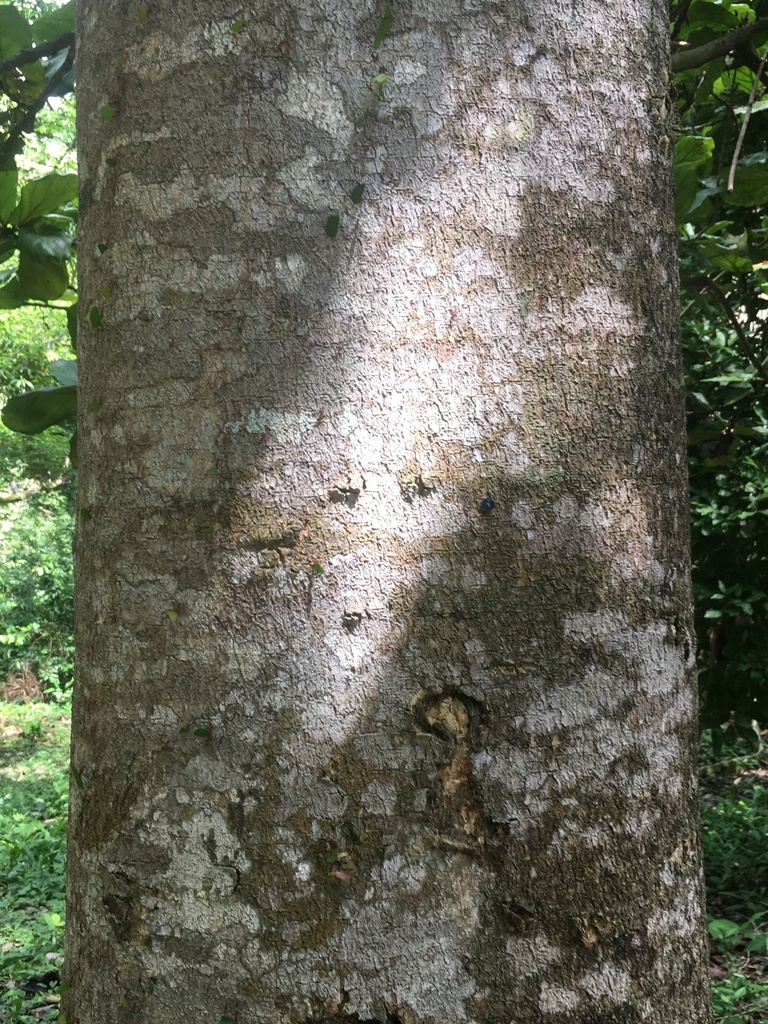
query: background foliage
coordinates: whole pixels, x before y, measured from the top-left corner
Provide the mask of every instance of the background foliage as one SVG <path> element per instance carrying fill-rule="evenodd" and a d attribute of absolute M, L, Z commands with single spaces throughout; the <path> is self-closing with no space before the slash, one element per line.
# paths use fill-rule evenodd
<path fill-rule="evenodd" d="M 676 207 L 681 242 L 682 328 L 688 384 L 693 567 L 703 728 L 732 723 L 728 732 L 715 731 L 716 740 L 755 734 L 751 722 L 768 723 L 768 353 L 768 216 L 768 99 L 765 95 L 768 78 L 762 58 L 768 39 L 768 2 L 742 3 L 711 0 L 680 0 L 671 7 L 674 61 L 715 43 L 734 31 L 742 34 L 738 45 L 703 63 L 678 72 L 675 81 L 681 128 L 675 159 Z"/>

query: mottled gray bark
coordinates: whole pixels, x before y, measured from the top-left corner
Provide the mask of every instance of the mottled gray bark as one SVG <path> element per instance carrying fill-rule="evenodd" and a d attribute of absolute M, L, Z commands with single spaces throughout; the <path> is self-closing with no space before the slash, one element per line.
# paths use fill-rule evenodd
<path fill-rule="evenodd" d="M 241 9 L 219 0 L 137 5 L 119 0 L 79 0 L 81 471 L 77 543 L 78 647 L 68 925 L 67 1024 L 211 1022 L 227 1016 L 242 1024 L 535 1024 L 696 1024 L 709 1020 L 694 775 L 694 720 L 681 384 L 666 99 L 666 2 L 562 4 L 562 0 L 394 0 L 392 29 L 373 52 L 384 6 L 369 0 L 258 0 Z"/>

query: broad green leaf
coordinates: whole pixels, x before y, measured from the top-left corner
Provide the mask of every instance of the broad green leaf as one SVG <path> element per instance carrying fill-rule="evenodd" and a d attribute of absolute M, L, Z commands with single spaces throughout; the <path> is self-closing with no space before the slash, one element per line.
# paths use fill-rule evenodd
<path fill-rule="evenodd" d="M 50 83 L 52 78 L 57 74 L 69 56 L 69 48 L 63 48 L 46 62 L 44 69 L 46 83 Z M 71 92 L 74 86 L 74 77 L 73 70 L 70 69 L 59 81 L 52 94 L 62 96 L 66 95 Z"/>
<path fill-rule="evenodd" d="M 0 263 L 4 262 L 10 258 L 16 251 L 16 240 L 12 235 L 4 238 L 0 238 Z"/>
<path fill-rule="evenodd" d="M 0 223 L 4 224 L 8 223 L 12 211 L 16 208 L 18 201 L 18 171 L 15 169 L 1 172 L 0 173 Z"/>
<path fill-rule="evenodd" d="M 69 335 L 72 349 L 76 351 L 77 339 L 77 334 L 78 312 L 77 301 L 71 305 L 67 307 L 66 312 L 67 328 Z"/>
<path fill-rule="evenodd" d="M 99 114 L 102 120 L 107 121 L 114 119 L 116 111 L 114 107 L 107 104 L 100 107 Z"/>
<path fill-rule="evenodd" d="M 148 5 L 145 3 L 139 3 L 137 6 L 137 14 L 139 22 L 143 24 L 146 20 L 148 16 Z"/>
<path fill-rule="evenodd" d="M 709 922 L 708 930 L 711 937 L 718 940 L 725 940 L 730 939 L 741 934 L 742 930 L 742 926 L 729 920 L 723 919 L 715 919 Z"/>
<path fill-rule="evenodd" d="M 45 75 L 41 61 L 34 61 L 18 69 L 13 69 L 4 73 L 0 77 L 5 90 L 14 101 L 26 104 L 31 103 L 39 97 L 45 87 Z"/>
<path fill-rule="evenodd" d="M 26 297 L 18 281 L 18 277 L 14 276 L 7 284 L 0 288 L 0 309 L 11 309 L 20 307 L 25 303 Z"/>
<path fill-rule="evenodd" d="M 350 196 L 352 203 L 356 204 L 356 205 L 361 203 L 365 190 L 365 185 L 362 183 L 357 183 L 353 189 Z"/>
<path fill-rule="evenodd" d="M 675 177 L 675 210 L 678 224 L 685 222 L 686 216 L 690 211 L 700 191 L 700 181 L 709 174 L 712 166 L 712 156 L 714 148 L 714 140 L 705 136 L 682 136 L 675 147 L 674 173 Z"/>
<path fill-rule="evenodd" d="M 768 203 L 768 163 L 754 163 L 748 166 L 738 166 L 735 174 L 733 191 L 729 193 L 723 189 L 723 199 L 732 206 L 761 206 Z"/>
<path fill-rule="evenodd" d="M 28 22 L 12 4 L 0 5 L 0 58 L 12 56 L 30 45 L 33 41 L 32 33 Z"/>
<path fill-rule="evenodd" d="M 739 20 L 737 16 L 729 11 L 727 5 L 717 4 L 711 0 L 693 0 L 686 14 L 686 21 L 691 31 L 687 37 L 692 46 L 699 45 L 728 30 L 738 27 Z M 706 38 L 701 38 L 694 32 L 698 29 L 702 29 Z"/>
<path fill-rule="evenodd" d="M 75 30 L 75 17 L 74 0 L 69 0 L 69 2 L 58 8 L 40 16 L 31 26 L 31 32 L 34 42 L 38 44 L 53 40 L 61 35 Z"/>
<path fill-rule="evenodd" d="M 10 399 L 3 409 L 2 420 L 6 427 L 18 433 L 37 434 L 51 426 L 74 418 L 77 410 L 77 388 L 73 386 L 41 388 Z"/>
<path fill-rule="evenodd" d="M 92 327 L 97 328 L 101 326 L 102 322 L 102 317 L 99 309 L 95 306 L 90 308 L 89 317 L 89 321 Z"/>
<path fill-rule="evenodd" d="M 373 46 L 373 50 L 378 50 L 386 37 L 390 32 L 393 26 L 394 20 L 392 9 L 390 4 L 385 4 L 384 11 L 378 27 Z"/>
<path fill-rule="evenodd" d="M 712 90 L 713 94 L 717 96 L 734 91 L 739 91 L 749 96 L 751 92 L 755 78 L 754 72 L 745 67 L 740 67 L 732 70 L 726 70 L 713 84 Z"/>
<path fill-rule="evenodd" d="M 69 286 L 69 276 L 66 264 L 59 261 L 53 261 L 43 264 L 35 261 L 25 253 L 21 253 L 19 263 L 18 278 L 21 289 L 27 298 L 45 301 L 53 300 L 62 296 Z"/>
<path fill-rule="evenodd" d="M 339 231 L 340 218 L 338 214 L 332 214 L 327 217 L 325 228 L 325 233 L 330 238 L 334 238 Z"/>
<path fill-rule="evenodd" d="M 67 233 L 53 230 L 41 234 L 20 226 L 18 236 L 18 249 L 36 262 L 45 263 L 52 260 L 63 261 L 72 258 L 71 239 Z"/>
<path fill-rule="evenodd" d="M 29 24 L 15 6 L 7 4 L 0 6 L 0 58 L 10 57 L 29 46 L 34 41 Z M 1 76 L 3 85 L 12 99 L 26 103 L 36 99 L 40 94 L 44 86 L 44 75 L 41 61 L 35 61 L 20 69 L 13 69 Z"/>
<path fill-rule="evenodd" d="M 713 266 L 723 270 L 728 270 L 738 274 L 744 274 L 752 272 L 752 261 L 751 259 L 731 250 L 712 255 L 709 258 Z"/>
<path fill-rule="evenodd" d="M 10 214 L 9 223 L 16 225 L 25 224 L 54 212 L 64 205 L 77 199 L 78 179 L 77 174 L 62 174 L 52 173 L 29 182 L 21 188 L 19 204 Z"/>
<path fill-rule="evenodd" d="M 76 386 L 77 382 L 77 360 L 57 360 L 49 364 L 49 371 L 54 378 L 60 385 L 67 386 Z"/>

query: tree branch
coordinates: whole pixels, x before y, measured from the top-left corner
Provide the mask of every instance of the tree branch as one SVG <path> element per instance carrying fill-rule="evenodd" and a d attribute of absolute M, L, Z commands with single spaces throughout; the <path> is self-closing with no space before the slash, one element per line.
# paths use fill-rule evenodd
<path fill-rule="evenodd" d="M 768 18 L 762 18 L 749 25 L 745 25 L 703 45 L 692 49 L 680 50 L 671 57 L 671 69 L 673 73 L 699 67 L 711 61 L 724 56 L 748 43 L 757 32 L 768 31 Z"/>
<path fill-rule="evenodd" d="M 14 156 L 14 150 L 17 140 L 25 133 L 31 133 L 34 129 L 34 124 L 37 114 L 42 108 L 49 97 L 73 66 L 75 57 L 73 44 L 67 57 L 59 69 L 53 76 L 43 92 L 28 109 L 24 115 L 0 145 L 0 167 L 4 166 L 9 159 Z"/>
<path fill-rule="evenodd" d="M 6 72 L 29 64 L 42 57 L 52 56 L 62 50 L 73 45 L 75 38 L 74 33 L 69 32 L 61 35 L 55 39 L 39 45 L 28 47 L 7 58 L 0 61 L 0 76 Z"/>

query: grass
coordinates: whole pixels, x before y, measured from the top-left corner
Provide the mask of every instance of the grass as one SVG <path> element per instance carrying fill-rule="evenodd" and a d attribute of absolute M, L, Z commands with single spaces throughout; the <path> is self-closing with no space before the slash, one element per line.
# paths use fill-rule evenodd
<path fill-rule="evenodd" d="M 56 981 L 62 957 L 64 902 L 65 832 L 69 750 L 69 707 L 42 703 L 19 705 L 0 702 L 0 923 L 0 1020 L 5 1024 L 53 1024 L 57 1015 Z M 716 1024 L 768 1024 L 768 751 L 736 745 L 724 756 L 715 756 L 709 732 L 704 734 L 701 745 L 702 834 L 707 875 L 713 1004 Z"/>
<path fill-rule="evenodd" d="M 0 702 L 0 1021 L 21 1024 L 55 1019 L 57 998 L 48 985 L 55 982 L 63 951 L 64 881 L 66 837 L 66 811 L 69 752 L 69 719 L 67 707 L 40 703 L 21 705 Z"/>
<path fill-rule="evenodd" d="M 717 1024 L 764 1024 L 768 1019 L 768 766 L 768 751 L 739 739 L 724 757 L 715 755 L 710 733 L 704 732 L 700 748 L 702 841 L 705 861 L 711 947 L 711 974 L 714 1017 Z"/>

